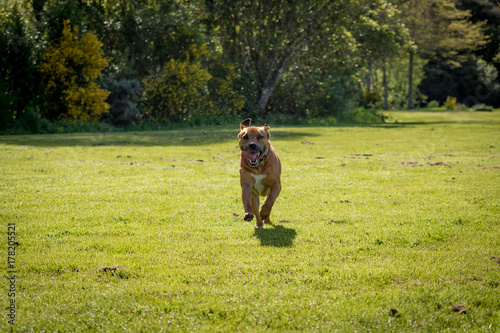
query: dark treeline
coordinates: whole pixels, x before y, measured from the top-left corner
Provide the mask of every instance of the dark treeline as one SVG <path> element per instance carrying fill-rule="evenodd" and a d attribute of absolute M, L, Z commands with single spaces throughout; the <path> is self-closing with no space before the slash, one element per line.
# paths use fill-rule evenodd
<path fill-rule="evenodd" d="M 54 131 L 54 124 L 101 123 L 119 127 L 142 124 L 167 123 L 205 124 L 227 121 L 243 115 L 283 122 L 316 119 L 368 122 L 382 120 L 377 110 L 446 105 L 450 108 L 486 110 L 500 105 L 500 8 L 495 0 L 350 0 L 312 1 L 291 0 L 271 1 L 245 0 L 141 0 L 8 0 L 0 12 L 0 129 L 4 132 L 33 132 Z"/>

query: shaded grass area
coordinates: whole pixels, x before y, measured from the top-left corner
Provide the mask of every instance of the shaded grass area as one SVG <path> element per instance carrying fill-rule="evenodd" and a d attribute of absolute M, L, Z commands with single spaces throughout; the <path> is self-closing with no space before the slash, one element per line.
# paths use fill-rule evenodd
<path fill-rule="evenodd" d="M 239 124 L 160 132 L 16 136 L 0 136 L 0 218 L 4 226 L 10 222 L 16 224 L 17 309 L 15 331 L 242 331 L 378 331 L 499 330 L 500 320 L 499 290 L 500 282 L 500 190 L 500 113 L 416 113 L 391 112 L 392 123 L 374 126 L 308 127 L 271 127 L 271 138 L 283 163 L 283 190 L 273 209 L 273 224 L 262 230 L 254 230 L 254 222 L 244 222 L 239 188 L 237 134 Z M 0 328 L 3 332 L 11 327 L 4 316 Z M 9 304 L 6 291 L 0 295 L 2 304 Z M 124 270 L 102 270 L 117 264 Z M 2 251 L 7 254 L 7 241 L 1 242 Z"/>

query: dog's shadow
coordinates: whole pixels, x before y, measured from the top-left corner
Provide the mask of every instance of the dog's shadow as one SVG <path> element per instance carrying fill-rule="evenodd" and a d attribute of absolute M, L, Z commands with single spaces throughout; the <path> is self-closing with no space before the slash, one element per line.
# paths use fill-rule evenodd
<path fill-rule="evenodd" d="M 275 225 L 271 224 L 266 226 L 263 228 L 256 228 L 254 234 L 260 241 L 262 246 L 285 247 L 290 247 L 293 245 L 293 241 L 297 234 L 295 230 L 290 228 L 286 228 L 281 225 Z M 268 227 L 271 226 L 271 228 Z"/>

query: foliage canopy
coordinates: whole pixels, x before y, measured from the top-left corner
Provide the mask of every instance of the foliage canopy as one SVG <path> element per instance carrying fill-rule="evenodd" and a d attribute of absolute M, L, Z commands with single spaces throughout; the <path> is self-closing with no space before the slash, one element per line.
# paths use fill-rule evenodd
<path fill-rule="evenodd" d="M 37 121 L 42 115 L 51 120 L 98 120 L 116 124 L 135 124 L 141 121 L 179 121 L 197 116 L 199 121 L 217 122 L 222 117 L 273 117 L 277 119 L 311 119 L 324 116 L 333 122 L 353 119 L 352 112 L 360 105 L 373 109 L 424 106 L 433 99 L 442 104 L 448 96 L 457 98 L 457 103 L 472 106 L 477 103 L 500 106 L 500 7 L 492 0 L 329 0 L 325 1 L 271 0 L 194 0 L 94 1 L 62 0 L 26 1 L 7 0 L 5 7 L 0 8 L 0 58 L 0 127 L 5 129 L 24 122 L 23 116 Z M 106 95 L 111 87 L 134 87 L 134 100 L 111 98 L 114 116 L 109 113 Z"/>

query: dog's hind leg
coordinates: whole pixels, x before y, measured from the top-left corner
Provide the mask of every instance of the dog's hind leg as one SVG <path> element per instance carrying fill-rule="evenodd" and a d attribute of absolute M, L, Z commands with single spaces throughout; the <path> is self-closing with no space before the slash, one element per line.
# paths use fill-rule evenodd
<path fill-rule="evenodd" d="M 275 201 L 277 198 L 281 190 L 281 186 L 278 182 L 271 187 L 271 190 L 262 207 L 260 214 L 256 214 L 263 220 L 264 220 L 264 223 L 271 223 L 270 218 L 271 211 Z"/>

